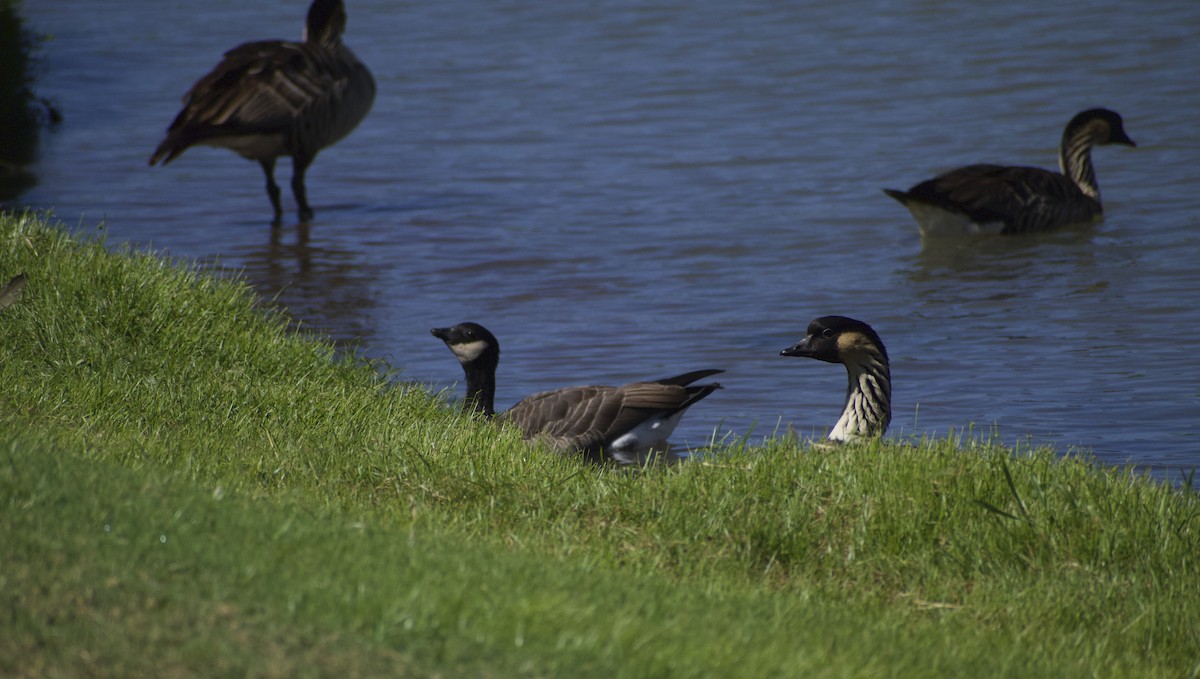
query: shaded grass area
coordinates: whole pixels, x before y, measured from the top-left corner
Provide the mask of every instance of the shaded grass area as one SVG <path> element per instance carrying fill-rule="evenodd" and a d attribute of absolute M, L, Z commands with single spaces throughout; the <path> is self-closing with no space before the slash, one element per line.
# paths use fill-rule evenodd
<path fill-rule="evenodd" d="M 82 667 L 113 676 L 145 670 L 135 658 L 145 639 L 165 639 L 154 657 L 183 674 L 208 669 L 206 655 L 220 648 L 231 672 L 258 674 L 406 671 L 417 674 L 817 675 L 832 676 L 958 674 L 1196 676 L 1200 666 L 1200 505 L 1194 496 L 1119 470 L 1036 450 L 1022 454 L 978 441 L 941 440 L 910 446 L 888 443 L 822 448 L 785 440 L 730 447 L 697 462 L 636 472 L 597 469 L 523 445 L 517 436 L 459 414 L 429 393 L 288 327 L 287 319 L 258 308 L 245 286 L 168 264 L 155 257 L 73 240 L 36 215 L 0 217 L 0 278 L 29 274 L 23 299 L 0 314 L 0 431 L 9 445 L 0 480 L 5 569 L 2 592 L 16 612 L 1 624 L 0 656 L 21 659 L 5 673 L 78 672 Z M 107 514 L 122 515 L 123 537 L 101 532 Z"/>

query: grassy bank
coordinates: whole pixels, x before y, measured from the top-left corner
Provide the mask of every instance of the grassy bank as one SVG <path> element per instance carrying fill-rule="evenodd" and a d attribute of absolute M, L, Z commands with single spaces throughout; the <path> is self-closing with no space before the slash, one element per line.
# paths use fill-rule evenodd
<path fill-rule="evenodd" d="M 0 674 L 18 675 L 247 673 L 253 675 L 360 674 L 831 676 L 961 674 L 1071 676 L 1197 676 L 1200 662 L 1200 504 L 1194 496 L 1112 469 L 1035 450 L 1024 454 L 977 442 L 935 441 L 915 448 L 885 443 L 814 450 L 787 440 L 722 451 L 705 462 L 633 473 L 595 469 L 524 446 L 516 436 L 462 416 L 420 388 L 407 388 L 374 364 L 335 355 L 330 344 L 289 331 L 286 319 L 258 308 L 245 287 L 166 264 L 158 258 L 73 241 L 37 217 L 0 217 L 0 279 L 27 272 L 26 293 L 0 316 L 0 587 L 13 612 L 0 618 Z"/>

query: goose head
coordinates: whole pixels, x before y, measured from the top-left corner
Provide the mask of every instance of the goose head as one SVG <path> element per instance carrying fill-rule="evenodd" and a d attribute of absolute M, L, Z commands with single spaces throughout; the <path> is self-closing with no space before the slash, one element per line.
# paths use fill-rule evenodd
<path fill-rule="evenodd" d="M 431 334 L 444 342 L 463 366 L 482 364 L 498 365 L 500 351 L 498 341 L 492 333 L 478 323 L 466 322 L 451 327 L 431 329 Z"/>
<path fill-rule="evenodd" d="M 499 360 L 500 350 L 498 341 L 492 333 L 478 323 L 466 322 L 451 327 L 431 329 L 431 334 L 444 342 L 456 357 L 463 369 L 467 380 L 467 398 L 476 410 L 490 416 L 494 413 L 493 405 L 495 386 L 495 375 Z"/>
<path fill-rule="evenodd" d="M 347 20 L 347 16 L 343 0 L 314 0 L 309 9 L 307 16 L 303 40 L 328 45 L 336 44 L 345 30 Z"/>
<path fill-rule="evenodd" d="M 1067 125 L 1064 131 L 1064 142 L 1082 137 L 1090 140 L 1092 144 L 1098 145 L 1117 144 L 1136 147 L 1136 143 L 1127 134 L 1123 126 L 1123 121 L 1120 115 L 1114 111 L 1103 108 L 1095 108 L 1082 111 L 1075 115 Z"/>
<path fill-rule="evenodd" d="M 882 341 L 874 330 L 864 322 L 841 316 L 826 316 L 812 320 L 807 329 L 805 337 L 792 346 L 781 351 L 781 356 L 795 356 L 813 358 L 827 362 L 848 364 L 862 362 L 865 354 L 869 356 L 882 356 L 885 363 L 887 359 L 886 350 Z"/>
<path fill-rule="evenodd" d="M 794 345 L 781 351 L 780 355 L 812 358 L 830 363 L 840 363 L 846 367 L 848 378 L 847 394 L 843 414 L 829 435 L 829 440 L 844 441 L 855 438 L 882 435 L 890 422 L 891 412 L 890 404 L 891 390 L 889 362 L 885 346 L 877 333 L 864 322 L 841 316 L 824 316 L 811 321 L 804 337 Z"/>

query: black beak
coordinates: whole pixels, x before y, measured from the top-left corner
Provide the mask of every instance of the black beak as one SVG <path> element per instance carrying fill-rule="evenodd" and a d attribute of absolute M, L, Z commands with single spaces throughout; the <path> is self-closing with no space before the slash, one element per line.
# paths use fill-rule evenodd
<path fill-rule="evenodd" d="M 449 339 L 452 328 L 431 328 L 431 334 L 441 340 L 445 342 L 449 341 Z"/>
<path fill-rule="evenodd" d="M 779 356 L 812 357 L 813 355 L 811 336 L 807 336 L 794 345 L 781 351 Z"/>

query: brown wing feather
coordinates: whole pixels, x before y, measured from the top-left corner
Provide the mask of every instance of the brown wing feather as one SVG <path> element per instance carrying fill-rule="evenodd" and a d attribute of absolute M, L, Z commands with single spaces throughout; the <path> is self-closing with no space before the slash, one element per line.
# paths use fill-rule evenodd
<path fill-rule="evenodd" d="M 184 106 L 168 129 L 168 135 L 152 156 L 151 165 L 164 157 L 168 163 L 189 146 L 213 137 L 253 134 L 285 134 L 286 143 L 294 143 L 298 128 L 317 129 L 323 136 L 305 141 L 313 152 L 345 135 L 364 117 L 374 98 L 374 82 L 366 68 L 343 46 L 333 49 L 317 44 L 280 41 L 260 41 L 241 45 L 225 53 L 223 60 L 209 73 L 196 82 L 184 97 Z M 331 124 L 321 126 L 303 125 L 310 114 L 332 119 Z M 346 102 L 347 93 L 353 93 L 356 101 Z"/>
<path fill-rule="evenodd" d="M 673 384 L 648 382 L 629 384 L 619 388 L 598 386 L 574 387 L 539 393 L 522 400 L 502 415 L 503 419 L 516 424 L 527 438 L 542 438 L 557 449 L 565 451 L 596 450 L 656 414 L 674 411 L 693 400 L 693 392 L 704 388 L 689 388 Z"/>
<path fill-rule="evenodd" d="M 957 169 L 918 184 L 904 194 L 889 193 L 901 201 L 914 200 L 966 215 L 974 222 L 981 224 L 999 221 L 1005 223 L 1004 232 L 1016 232 L 1042 229 L 1057 225 L 1090 221 L 1100 214 L 1100 205 L 1080 191 L 1070 179 L 1062 174 L 1034 167 L 977 164 Z"/>
<path fill-rule="evenodd" d="M 686 373 L 676 376 L 653 381 L 662 384 L 670 384 L 684 386 L 688 385 L 698 380 L 724 372 L 724 370 L 718 369 L 706 369 Z"/>

